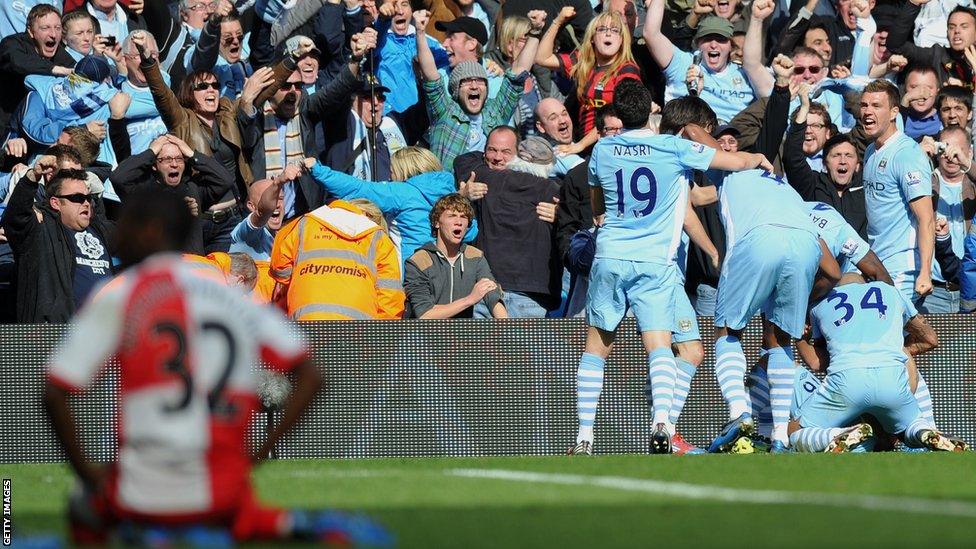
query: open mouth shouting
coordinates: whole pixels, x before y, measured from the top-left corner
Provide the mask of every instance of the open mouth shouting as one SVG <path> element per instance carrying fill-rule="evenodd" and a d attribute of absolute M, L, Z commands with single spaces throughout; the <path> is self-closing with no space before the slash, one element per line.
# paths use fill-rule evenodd
<path fill-rule="evenodd" d="M 410 23 L 410 19 L 409 15 L 405 14 L 395 14 L 393 20 L 392 24 L 392 28 L 395 33 L 399 35 L 405 35 L 408 31 Z"/>
<path fill-rule="evenodd" d="M 476 113 L 480 112 L 484 101 L 485 93 L 483 90 L 477 89 L 473 90 L 469 89 L 461 92 L 460 95 L 462 106 L 469 113 Z"/>
<path fill-rule="evenodd" d="M 879 122 L 875 115 L 872 114 L 862 113 L 861 120 L 861 124 L 865 131 L 869 135 L 876 135 L 879 127 Z"/>
<path fill-rule="evenodd" d="M 732 3 L 728 0 L 719 0 L 715 6 L 715 14 L 720 17 L 728 19 L 731 15 L 733 10 Z"/>

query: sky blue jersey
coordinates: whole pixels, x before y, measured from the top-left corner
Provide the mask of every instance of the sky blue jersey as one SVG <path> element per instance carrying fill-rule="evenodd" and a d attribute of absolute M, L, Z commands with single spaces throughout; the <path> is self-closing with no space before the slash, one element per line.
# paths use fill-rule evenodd
<path fill-rule="evenodd" d="M 847 284 L 837 287 L 810 311 L 811 323 L 814 338 L 825 338 L 830 357 L 829 372 L 852 368 L 869 368 L 903 366 L 908 359 L 903 350 L 904 342 L 903 329 L 910 319 L 918 314 L 913 304 L 891 285 L 876 281 L 863 284 Z"/>
<path fill-rule="evenodd" d="M 727 238 L 727 248 L 731 248 L 737 240 L 742 238 L 758 226 L 769 225 L 800 229 L 817 234 L 810 222 L 807 209 L 801 197 L 785 180 L 763 170 L 753 169 L 746 171 L 726 174 L 719 183 L 719 198 L 721 215 Z"/>
<path fill-rule="evenodd" d="M 856 264 L 862 260 L 870 250 L 868 243 L 864 241 L 853 227 L 830 205 L 820 202 L 806 202 L 811 220 L 821 239 L 823 239 L 831 253 L 841 265 L 841 272 L 847 272 L 858 271 Z"/>
<path fill-rule="evenodd" d="M 868 239 L 873 249 L 892 275 L 917 270 L 919 264 L 916 232 L 917 222 L 909 207 L 910 201 L 932 194 L 931 181 L 932 168 L 925 154 L 916 142 L 901 132 L 897 132 L 878 150 L 873 143 L 869 145 L 865 153 L 863 176 L 868 225 Z"/>
<path fill-rule="evenodd" d="M 596 257 L 672 264 L 680 239 L 687 202 L 687 191 L 690 179 L 689 169 L 706 170 L 715 155 L 716 150 L 673 135 L 652 135 L 648 129 L 628 131 L 613 137 L 602 139 L 595 145 L 588 165 L 589 185 L 603 189 L 606 213 L 604 226 L 598 231 Z"/>
<path fill-rule="evenodd" d="M 724 70 L 713 73 L 703 62 L 698 65 L 703 72 L 703 87 L 699 95 L 714 110 L 719 121 L 728 122 L 756 99 L 753 89 L 745 72 L 740 65 L 729 62 Z M 672 61 L 665 69 L 667 84 L 665 92 L 665 101 L 689 95 L 685 81 L 687 71 L 693 60 L 692 54 L 674 47 Z"/>

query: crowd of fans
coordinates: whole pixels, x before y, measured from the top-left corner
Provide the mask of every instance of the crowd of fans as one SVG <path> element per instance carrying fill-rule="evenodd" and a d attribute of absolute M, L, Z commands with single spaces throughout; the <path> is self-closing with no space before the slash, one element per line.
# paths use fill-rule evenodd
<path fill-rule="evenodd" d="M 697 95 L 711 107 L 718 120 L 709 130 L 723 150 L 762 152 L 805 200 L 829 203 L 867 240 L 867 216 L 860 164 L 868 141 L 860 120 L 860 91 L 873 79 L 889 79 L 901 92 L 899 127 L 931 156 L 936 224 L 933 292 L 918 301 L 921 312 L 952 313 L 976 309 L 976 236 L 968 236 L 976 199 L 972 136 L 976 57 L 976 14 L 969 0 L 751 0 L 537 0 L 21 0 L 0 3 L 0 125 L 6 130 L 0 157 L 0 322 L 65 323 L 94 288 L 118 270 L 114 218 L 129 193 L 152 185 L 179 195 L 199 223 L 184 248 L 187 260 L 303 320 L 331 319 L 574 316 L 582 310 L 593 224 L 586 162 L 594 142 L 622 131 L 613 105 L 615 88 L 627 79 L 644 83 L 660 107 L 677 97 Z M 687 289 L 698 314 L 712 315 L 719 272 L 710 255 L 690 243 L 682 247 Z M 707 176 L 696 172 L 690 195 L 699 219 L 721 254 L 725 237 Z"/>

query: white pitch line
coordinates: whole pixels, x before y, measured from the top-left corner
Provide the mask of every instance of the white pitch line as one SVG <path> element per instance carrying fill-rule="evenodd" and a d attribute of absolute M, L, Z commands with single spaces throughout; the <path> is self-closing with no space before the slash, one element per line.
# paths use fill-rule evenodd
<path fill-rule="evenodd" d="M 499 469 L 454 469 L 445 471 L 446 475 L 470 478 L 504 480 L 517 482 L 540 483 L 582 486 L 592 486 L 690 499 L 715 500 L 733 503 L 808 505 L 844 508 L 856 508 L 875 511 L 889 511 L 976 518 L 976 503 L 958 500 L 946 500 L 874 495 L 840 494 L 741 489 L 710 485 L 702 485 L 626 477 L 542 473 Z"/>

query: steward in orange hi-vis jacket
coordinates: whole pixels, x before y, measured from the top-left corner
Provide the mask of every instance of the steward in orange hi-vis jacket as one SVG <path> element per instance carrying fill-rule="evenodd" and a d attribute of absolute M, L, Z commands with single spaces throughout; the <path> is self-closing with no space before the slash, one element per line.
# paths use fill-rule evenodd
<path fill-rule="evenodd" d="M 284 299 L 288 316 L 296 320 L 334 320 L 399 319 L 403 316 L 405 296 L 402 286 L 400 261 L 394 244 L 383 230 L 365 216 L 359 208 L 345 201 L 336 200 L 294 220 L 277 232 L 271 256 L 271 275 L 278 283 L 275 293 L 276 301 Z"/>

